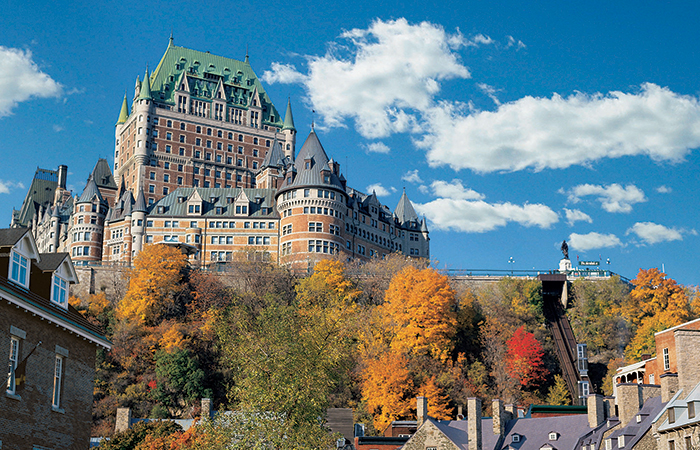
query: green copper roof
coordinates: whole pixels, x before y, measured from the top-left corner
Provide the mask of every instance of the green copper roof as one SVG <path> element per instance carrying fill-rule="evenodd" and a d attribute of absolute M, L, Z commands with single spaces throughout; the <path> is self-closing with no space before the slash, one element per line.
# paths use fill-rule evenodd
<path fill-rule="evenodd" d="M 170 43 L 167 48 L 161 60 L 150 78 L 150 86 L 152 98 L 157 102 L 175 106 L 174 92 L 180 88 L 181 76 L 185 74 L 190 90 L 190 95 L 194 98 L 204 101 L 211 101 L 216 94 L 216 88 L 220 79 L 223 83 L 227 105 L 247 110 L 249 106 L 250 96 L 257 87 L 263 109 L 262 122 L 269 125 L 282 128 L 284 122 L 272 102 L 249 63 L 177 46 Z"/>
<path fill-rule="evenodd" d="M 127 102 L 127 98 L 126 94 L 125 94 L 121 108 L 121 109 L 117 123 L 117 124 L 121 124 L 126 122 L 128 118 L 129 114 L 129 107 Z"/>
<path fill-rule="evenodd" d="M 287 107 L 284 122 L 284 124 L 282 129 L 284 130 L 288 129 L 296 131 L 293 118 L 290 100 L 288 99 Z"/>
<path fill-rule="evenodd" d="M 151 93 L 151 85 L 150 78 L 148 73 L 148 69 L 146 69 L 146 71 L 144 79 L 142 83 L 141 84 L 141 88 L 140 93 L 138 98 L 139 100 L 144 99 L 148 99 L 150 100 L 152 98 Z"/>

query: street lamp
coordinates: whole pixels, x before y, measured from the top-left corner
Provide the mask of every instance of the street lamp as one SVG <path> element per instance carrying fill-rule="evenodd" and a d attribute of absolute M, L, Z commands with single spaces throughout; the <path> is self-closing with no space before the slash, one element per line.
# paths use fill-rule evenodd
<path fill-rule="evenodd" d="M 509 264 L 514 264 L 515 262 L 514 258 L 511 256 L 508 261 Z M 513 276 L 513 266 L 511 266 L 511 273 Z"/>

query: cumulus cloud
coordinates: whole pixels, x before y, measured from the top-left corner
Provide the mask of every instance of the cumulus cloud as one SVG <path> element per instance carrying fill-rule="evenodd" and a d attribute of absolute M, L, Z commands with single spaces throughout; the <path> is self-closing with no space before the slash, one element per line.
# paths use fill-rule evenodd
<path fill-rule="evenodd" d="M 465 107 L 454 102 L 440 102 L 425 113 L 429 131 L 417 144 L 426 150 L 429 163 L 433 166 L 447 165 L 456 170 L 469 169 L 480 172 L 515 171 L 529 168 L 538 171 L 547 168 L 565 168 L 575 165 L 586 165 L 603 158 L 618 158 L 623 156 L 646 155 L 657 161 L 680 162 L 690 150 L 700 146 L 700 102 L 694 97 L 680 95 L 648 82 L 636 93 L 612 92 L 606 95 L 577 93 L 568 97 L 554 95 L 550 98 L 525 97 L 516 101 L 503 104 L 495 111 L 470 112 Z"/>
<path fill-rule="evenodd" d="M 673 228 L 669 228 L 662 225 L 651 222 L 637 222 L 632 227 L 627 230 L 626 235 L 634 234 L 645 243 L 651 245 L 659 243 L 679 240 L 683 240 L 683 233 L 698 234 L 693 230 L 689 232 L 684 230 Z"/>
<path fill-rule="evenodd" d="M 497 203 L 491 204 L 481 200 L 472 201 L 446 198 L 439 198 L 428 203 L 415 205 L 417 212 L 426 216 L 430 219 L 435 229 L 449 230 L 472 233 L 483 233 L 506 225 L 511 221 L 527 227 L 533 227 L 548 228 L 558 221 L 558 215 L 544 204 L 526 204 L 521 206 L 509 203 Z"/>
<path fill-rule="evenodd" d="M 493 39 L 488 36 L 482 34 L 478 34 L 470 39 L 466 40 L 465 45 L 476 47 L 482 45 L 491 45 L 495 43 Z"/>
<path fill-rule="evenodd" d="M 373 192 L 379 197 L 383 197 L 388 196 L 397 191 L 394 187 L 385 188 L 381 183 L 376 183 L 366 186 L 366 192 L 371 194 Z"/>
<path fill-rule="evenodd" d="M 569 237 L 569 245 L 573 248 L 582 251 L 604 248 L 621 246 L 622 244 L 618 237 L 613 234 L 603 234 L 595 232 L 593 232 L 586 234 L 582 234 L 572 233 Z"/>
<path fill-rule="evenodd" d="M 591 217 L 587 214 L 577 209 L 569 210 L 571 209 L 564 208 L 565 215 L 567 223 L 572 226 L 577 222 L 581 221 L 589 223 L 593 223 Z"/>
<path fill-rule="evenodd" d="M 35 97 L 43 98 L 56 97 L 60 96 L 63 90 L 61 85 L 55 81 L 48 75 L 42 72 L 33 59 L 30 51 L 0 46 L 0 117 L 11 115 L 12 110 L 19 103 Z"/>
<path fill-rule="evenodd" d="M 420 177 L 418 173 L 418 169 L 411 171 L 407 171 L 401 178 L 402 180 L 407 182 L 416 184 L 418 183 L 422 183 L 422 179 Z"/>
<path fill-rule="evenodd" d="M 439 180 L 434 181 L 430 186 L 432 192 L 436 197 L 445 198 L 456 200 L 480 200 L 484 198 L 484 195 L 473 190 L 463 186 L 461 180 L 455 179 L 450 182 Z"/>
<path fill-rule="evenodd" d="M 655 190 L 659 193 L 665 194 L 673 192 L 671 188 L 664 185 L 661 186 L 660 186 Z"/>
<path fill-rule="evenodd" d="M 644 202 L 647 200 L 643 191 L 635 186 L 630 184 L 624 187 L 616 183 L 607 186 L 587 184 L 578 185 L 565 192 L 568 196 L 568 200 L 573 203 L 579 203 L 582 197 L 590 196 L 594 196 L 604 210 L 613 213 L 628 213 L 632 211 L 632 205 L 638 203 Z"/>
<path fill-rule="evenodd" d="M 16 188 L 23 189 L 24 189 L 24 185 L 20 182 L 16 182 L 0 180 L 0 194 L 9 194 L 11 190 Z"/>
<path fill-rule="evenodd" d="M 429 108 L 433 102 L 433 98 L 440 90 L 440 82 L 450 79 L 470 77 L 470 71 L 461 63 L 457 50 L 468 45 L 469 41 L 458 32 L 448 33 L 441 26 L 426 22 L 411 24 L 404 18 L 391 21 L 376 20 L 366 29 L 352 29 L 341 34 L 340 39 L 344 45 L 331 45 L 329 50 L 324 56 L 312 56 L 307 59 L 307 73 L 303 74 L 291 65 L 275 64 L 263 76 L 267 82 L 300 82 L 305 87 L 307 99 L 321 117 L 326 126 L 344 126 L 345 120 L 353 120 L 358 133 L 367 138 L 382 138 L 396 132 L 416 132 L 421 128 L 416 112 Z"/>
<path fill-rule="evenodd" d="M 374 142 L 366 145 L 365 146 L 367 152 L 374 153 L 386 154 L 390 153 L 390 148 L 385 144 L 381 142 Z"/>

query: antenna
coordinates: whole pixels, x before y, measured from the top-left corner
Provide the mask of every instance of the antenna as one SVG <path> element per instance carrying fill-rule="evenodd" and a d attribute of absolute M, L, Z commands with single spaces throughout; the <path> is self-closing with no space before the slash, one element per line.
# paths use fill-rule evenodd
<path fill-rule="evenodd" d="M 313 132 L 314 128 L 315 124 L 314 125 L 315 119 L 315 111 L 316 110 L 312 109 L 312 115 L 311 128 Z"/>

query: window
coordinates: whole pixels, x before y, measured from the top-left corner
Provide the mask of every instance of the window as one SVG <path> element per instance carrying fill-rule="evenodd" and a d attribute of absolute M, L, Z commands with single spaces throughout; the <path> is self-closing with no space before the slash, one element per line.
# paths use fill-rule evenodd
<path fill-rule="evenodd" d="M 685 439 L 685 449 L 688 450 L 693 450 L 691 436 L 686 436 Z"/>
<path fill-rule="evenodd" d="M 670 362 L 669 349 L 667 348 L 665 348 L 662 350 L 663 356 L 664 370 L 669 370 L 670 368 Z"/>
<path fill-rule="evenodd" d="M 19 355 L 19 339 L 15 337 L 11 337 L 10 341 L 9 364 L 8 368 L 7 391 L 10 394 L 14 394 L 16 385 L 15 382 L 15 370 L 17 367 Z"/>
<path fill-rule="evenodd" d="M 28 262 L 27 258 L 12 250 L 12 258 L 9 276 L 9 279 L 25 287 L 28 287 Z"/>
<path fill-rule="evenodd" d="M 675 450 L 675 441 L 671 440 L 669 440 L 668 443 L 668 449 L 671 450 Z"/>
<path fill-rule="evenodd" d="M 65 280 L 54 273 L 53 278 L 52 290 L 51 295 L 51 301 L 56 304 L 66 309 L 66 300 L 68 296 L 68 286 Z"/>
<path fill-rule="evenodd" d="M 559 435 L 558 434 L 557 432 L 550 432 L 549 435 L 549 440 L 551 441 L 555 441 L 557 440 Z"/>
<path fill-rule="evenodd" d="M 521 436 L 517 434 L 513 434 L 512 437 L 512 442 L 515 443 L 516 443 L 520 442 L 520 438 Z"/>
<path fill-rule="evenodd" d="M 625 437 L 624 435 L 620 435 L 619 437 L 618 435 L 618 448 L 624 448 L 625 446 Z"/>
<path fill-rule="evenodd" d="M 609 438 L 605 440 L 605 444 L 606 450 L 612 450 L 612 440 L 613 439 Z"/>
<path fill-rule="evenodd" d="M 54 381 L 53 390 L 52 403 L 52 407 L 56 408 L 60 408 L 61 392 L 61 386 L 63 366 L 63 357 L 56 354 L 55 361 Z"/>

